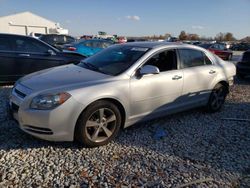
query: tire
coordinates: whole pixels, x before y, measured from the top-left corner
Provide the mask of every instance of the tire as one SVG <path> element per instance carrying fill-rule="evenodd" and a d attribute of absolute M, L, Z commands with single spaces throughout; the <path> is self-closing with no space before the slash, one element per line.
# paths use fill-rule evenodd
<path fill-rule="evenodd" d="M 207 111 L 211 113 L 213 113 L 219 111 L 220 111 L 223 106 L 225 102 L 226 97 L 228 93 L 228 88 L 225 86 L 221 84 L 217 84 L 212 91 L 210 95 L 208 103 L 206 107 Z"/>
<path fill-rule="evenodd" d="M 112 103 L 107 101 L 102 100 L 94 103 L 89 106 L 81 115 L 77 122 L 76 128 L 75 131 L 75 137 L 78 142 L 82 145 L 86 146 L 87 147 L 95 147 L 104 145 L 108 143 L 116 137 L 120 129 L 121 125 L 121 114 L 117 106 Z"/>

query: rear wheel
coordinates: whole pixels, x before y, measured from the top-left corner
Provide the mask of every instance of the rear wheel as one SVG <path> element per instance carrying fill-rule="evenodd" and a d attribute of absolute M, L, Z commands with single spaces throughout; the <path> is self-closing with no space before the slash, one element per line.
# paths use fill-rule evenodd
<path fill-rule="evenodd" d="M 104 145 L 111 141 L 118 133 L 120 129 L 121 123 L 121 115 L 118 108 L 112 103 L 107 101 L 97 101 L 88 107 L 82 114 L 79 119 L 77 123 L 76 131 L 75 135 L 77 140 L 82 144 L 88 147 L 94 147 Z"/>
<path fill-rule="evenodd" d="M 207 105 L 207 111 L 210 112 L 216 112 L 220 110 L 223 106 L 225 102 L 225 98 L 226 98 L 228 92 L 228 88 L 225 86 L 221 84 L 217 84 L 213 90 L 212 91 L 210 95 L 209 101 Z"/>

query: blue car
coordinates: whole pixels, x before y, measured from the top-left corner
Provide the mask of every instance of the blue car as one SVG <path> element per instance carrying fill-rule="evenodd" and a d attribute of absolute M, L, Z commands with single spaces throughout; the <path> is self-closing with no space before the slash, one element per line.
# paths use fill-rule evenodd
<path fill-rule="evenodd" d="M 75 43 L 66 45 L 64 48 L 64 50 L 74 51 L 88 57 L 93 55 L 105 48 L 110 47 L 108 46 L 115 44 L 111 41 L 107 40 L 94 39 L 90 39 L 92 40 L 82 40 Z"/>

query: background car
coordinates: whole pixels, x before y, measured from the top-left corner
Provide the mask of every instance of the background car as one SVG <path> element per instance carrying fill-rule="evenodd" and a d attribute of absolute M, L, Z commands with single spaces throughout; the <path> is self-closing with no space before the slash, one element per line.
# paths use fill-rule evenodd
<path fill-rule="evenodd" d="M 14 82 L 19 78 L 27 74 L 44 69 L 56 66 L 73 63 L 78 63 L 85 58 L 83 55 L 75 53 L 60 52 L 60 51 L 45 43 L 39 40 L 32 37 L 24 36 L 20 35 L 4 34 L 0 34 L 0 83 Z"/>
<path fill-rule="evenodd" d="M 250 75 L 250 50 L 247 51 L 243 53 L 241 61 L 236 64 L 237 76 L 241 78 L 244 78 L 248 75 Z"/>
<path fill-rule="evenodd" d="M 92 40 L 81 40 L 78 42 L 70 44 L 64 46 L 64 50 L 73 51 L 77 52 L 85 56 L 91 56 L 104 49 L 114 44 L 115 43 L 110 40 L 94 39 L 90 39 Z"/>
<path fill-rule="evenodd" d="M 227 49 L 225 44 L 217 43 L 207 43 L 203 44 L 197 45 L 204 48 L 212 52 L 217 55 L 224 60 L 231 60 L 233 55 L 233 52 L 231 50 Z"/>
<path fill-rule="evenodd" d="M 69 44 L 70 43 L 76 42 L 76 39 L 74 37 L 66 35 L 56 34 L 48 34 L 46 35 L 42 35 L 39 39 L 59 49 L 62 49 L 65 44 Z"/>
<path fill-rule="evenodd" d="M 248 43 L 236 43 L 238 44 L 233 44 L 231 48 L 230 47 L 231 50 L 240 51 L 246 51 L 250 49 L 250 44 Z"/>
<path fill-rule="evenodd" d="M 144 121 L 197 107 L 204 107 L 210 112 L 219 111 L 223 106 L 226 96 L 229 91 L 229 86 L 233 84 L 233 78 L 235 74 L 235 65 L 230 62 L 226 62 L 204 49 L 192 45 L 181 45 L 159 42 L 136 42 L 111 46 L 95 55 L 85 59 L 78 65 L 72 65 L 62 66 L 29 75 L 19 80 L 13 89 L 10 98 L 10 104 L 14 118 L 18 121 L 22 130 L 39 138 L 54 141 L 70 141 L 77 140 L 85 146 L 92 147 L 103 145 L 111 141 L 118 133 L 121 128 L 125 128 L 139 121 Z"/>

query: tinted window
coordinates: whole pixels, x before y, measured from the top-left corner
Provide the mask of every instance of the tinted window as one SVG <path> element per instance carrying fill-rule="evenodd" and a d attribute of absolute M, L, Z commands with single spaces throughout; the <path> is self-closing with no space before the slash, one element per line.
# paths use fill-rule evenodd
<path fill-rule="evenodd" d="M 180 50 L 179 51 L 180 56 L 182 63 L 182 68 L 192 67 L 197 66 L 201 66 L 207 64 L 212 64 L 212 63 L 208 58 L 203 52 L 197 50 L 187 49 L 182 49 Z"/>
<path fill-rule="evenodd" d="M 152 57 L 147 61 L 145 65 L 151 65 L 155 66 L 159 68 L 160 72 L 171 70 L 177 69 L 177 63 L 176 52 L 173 50 L 167 50 L 169 51 L 164 51 L 157 54 Z"/>
<path fill-rule="evenodd" d="M 203 53 L 202 53 L 204 57 L 205 66 L 206 65 L 211 65 L 212 63 L 210 59 Z"/>
<path fill-rule="evenodd" d="M 213 49 L 219 49 L 219 48 L 218 44 L 215 44 L 210 47 Z"/>
<path fill-rule="evenodd" d="M 0 50 L 6 51 L 10 51 L 11 49 L 11 45 L 8 38 L 6 37 L 0 37 Z"/>
<path fill-rule="evenodd" d="M 110 46 L 111 44 L 112 46 L 112 43 L 104 41 L 101 41 L 97 43 L 97 48 L 106 48 Z"/>
<path fill-rule="evenodd" d="M 225 50 L 225 45 L 221 44 L 218 44 L 219 49 L 221 50 Z"/>
<path fill-rule="evenodd" d="M 75 42 L 75 39 L 73 38 L 74 37 L 66 36 L 66 42 L 69 43 Z"/>
<path fill-rule="evenodd" d="M 49 48 L 43 44 L 38 41 L 34 40 L 35 39 L 23 38 L 16 38 L 15 43 L 15 48 L 16 48 L 15 50 L 20 52 L 43 53 L 47 52 L 50 48 Z"/>
<path fill-rule="evenodd" d="M 121 45 L 117 45 L 119 46 L 113 46 L 109 48 L 107 48 L 95 55 L 85 59 L 78 65 L 85 68 L 91 69 L 95 71 L 100 72 L 111 75 L 117 75 L 123 72 L 129 68 L 132 65 L 144 54 L 149 50 L 148 48 L 129 46 Z"/>
<path fill-rule="evenodd" d="M 91 41 L 86 41 L 82 43 L 83 46 L 92 47 L 93 47 L 93 42 Z"/>

